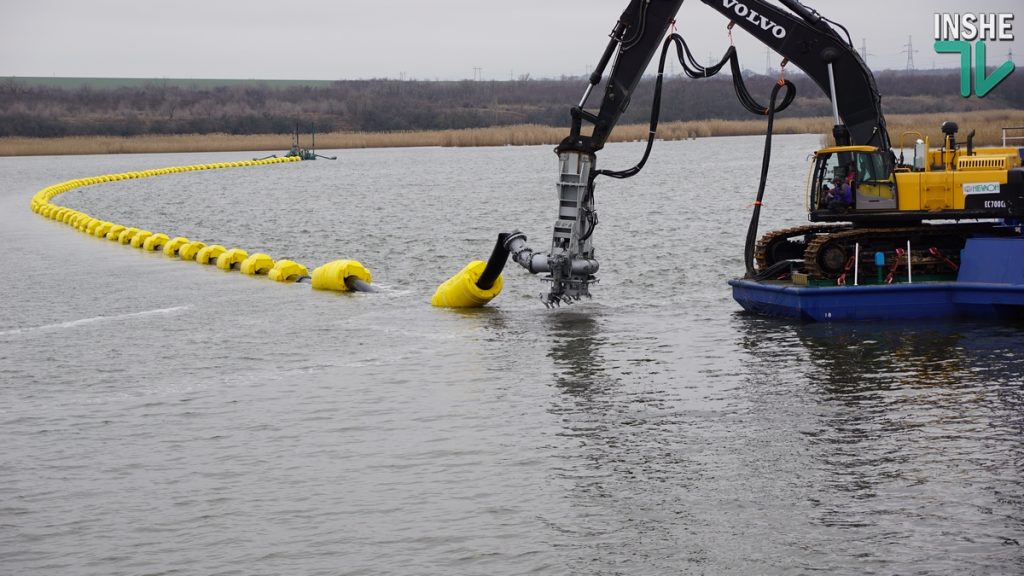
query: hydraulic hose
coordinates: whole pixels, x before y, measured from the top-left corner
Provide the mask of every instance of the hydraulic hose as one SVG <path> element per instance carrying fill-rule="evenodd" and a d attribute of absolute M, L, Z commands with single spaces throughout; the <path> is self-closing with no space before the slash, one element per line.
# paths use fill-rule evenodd
<path fill-rule="evenodd" d="M 701 66 L 692 55 L 685 41 L 680 35 L 673 33 L 667 37 L 662 47 L 654 91 L 647 143 L 644 153 L 638 163 L 632 167 L 624 170 L 595 170 L 591 176 L 591 183 L 598 175 L 621 179 L 632 177 L 641 171 L 650 155 L 656 135 L 660 114 L 664 72 L 667 55 L 671 46 L 675 45 L 678 59 L 689 78 L 707 78 L 717 74 L 729 63 L 737 99 L 751 113 L 759 115 L 769 115 L 787 108 L 793 101 L 796 94 L 795 87 L 788 81 L 783 81 L 783 85 L 787 86 L 787 91 L 779 105 L 775 105 L 774 97 L 778 91 L 773 91 L 773 99 L 769 108 L 759 104 L 750 94 L 745 85 L 735 46 L 730 46 L 718 63 L 708 67 Z"/>
<path fill-rule="evenodd" d="M 744 250 L 744 258 L 746 269 L 746 276 L 751 279 L 756 275 L 753 262 L 754 249 L 757 237 L 758 223 L 770 162 L 774 115 L 777 110 L 775 104 L 780 88 L 787 87 L 787 94 L 783 101 L 792 101 L 792 97 L 795 93 L 795 89 L 789 81 L 779 81 L 773 88 L 767 113 L 768 122 L 759 185 L 747 234 Z"/>

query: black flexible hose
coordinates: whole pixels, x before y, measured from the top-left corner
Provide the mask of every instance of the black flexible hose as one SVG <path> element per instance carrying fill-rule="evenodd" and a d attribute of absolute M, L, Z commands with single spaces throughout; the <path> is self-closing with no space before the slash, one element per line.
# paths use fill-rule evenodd
<path fill-rule="evenodd" d="M 509 235 L 508 233 L 499 233 L 491 255 L 475 285 L 482 290 L 490 290 L 500 275 L 507 260 L 509 254 L 509 250 L 505 245 Z"/>
<path fill-rule="evenodd" d="M 624 39 L 621 43 L 621 48 L 623 52 L 627 51 L 639 43 L 643 36 L 646 25 L 646 15 L 648 4 L 647 2 L 643 2 L 638 13 L 636 21 L 632 27 L 634 29 L 634 33 L 629 39 Z"/>
<path fill-rule="evenodd" d="M 803 262 L 799 260 L 783 260 L 778 262 L 777 262 L 766 269 L 755 274 L 751 279 L 759 281 L 766 280 L 775 279 L 781 275 L 790 273 L 794 265 L 798 265 Z"/>
<path fill-rule="evenodd" d="M 616 171 L 612 170 L 598 170 L 591 173 L 590 182 L 591 189 L 594 178 L 601 175 L 619 179 L 629 178 L 640 172 L 648 159 L 653 146 L 660 117 L 661 100 L 665 63 L 669 47 L 675 38 L 682 39 L 676 34 L 671 34 L 664 42 L 660 57 L 652 105 L 647 143 L 643 156 L 636 165 L 628 169 Z"/>
<path fill-rule="evenodd" d="M 751 279 L 756 276 L 753 259 L 759 219 L 770 160 L 774 115 L 777 110 L 775 104 L 779 91 L 783 87 L 787 87 L 787 97 L 796 91 L 792 84 L 787 81 L 783 81 L 775 84 L 773 88 L 767 113 L 768 121 L 759 185 L 747 234 L 744 251 L 744 258 L 746 269 L 746 276 Z"/>
<path fill-rule="evenodd" d="M 729 63 L 737 98 L 746 110 L 758 115 L 766 115 L 786 109 L 794 100 L 796 93 L 795 88 L 788 80 L 783 82 L 787 87 L 787 91 L 781 103 L 776 107 L 773 100 L 770 108 L 759 104 L 750 94 L 744 82 L 735 47 L 730 45 L 719 62 L 709 67 L 701 66 L 692 55 L 684 39 L 674 32 L 666 38 L 660 56 L 652 105 L 647 144 L 643 155 L 635 166 L 622 170 L 596 170 L 591 175 L 591 184 L 596 176 L 606 176 L 619 179 L 629 178 L 639 173 L 646 163 L 652 150 L 659 122 L 665 65 L 669 48 L 675 44 L 678 58 L 687 76 L 691 78 L 706 78 L 717 74 Z"/>

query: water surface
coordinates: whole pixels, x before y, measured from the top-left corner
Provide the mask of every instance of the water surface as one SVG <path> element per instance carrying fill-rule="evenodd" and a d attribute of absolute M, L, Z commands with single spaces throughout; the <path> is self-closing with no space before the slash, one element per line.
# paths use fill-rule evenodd
<path fill-rule="evenodd" d="M 87 187 L 62 195 L 56 201 L 108 220 L 292 259 L 313 267 L 338 258 L 356 258 L 372 270 L 379 294 L 333 294 L 241 276 L 96 239 L 31 213 L 28 199 L 41 187 L 72 178 L 193 163 L 247 159 L 248 153 L 0 158 L 0 228 L 7 264 L 0 285 L 0 565 L 10 574 L 806 574 L 1018 574 L 1024 571 L 1024 341 L 1019 325 L 955 323 L 805 325 L 748 316 L 732 300 L 726 280 L 743 272 L 742 246 L 760 166 L 761 138 L 721 138 L 658 144 L 644 173 L 628 181 L 598 180 L 596 247 L 603 267 L 591 301 L 547 311 L 537 298 L 545 286 L 519 268 L 506 270 L 504 293 L 485 309 L 470 311 L 438 310 L 427 304 L 435 287 L 470 260 L 486 258 L 498 232 L 520 228 L 537 251 L 547 247 L 555 214 L 556 159 L 549 147 L 329 151 L 340 160 L 180 174 Z M 816 136 L 777 136 L 762 228 L 802 223 L 807 154 L 819 144 Z M 601 167 L 624 168 L 640 157 L 642 143 L 610 145 L 600 156 Z"/>

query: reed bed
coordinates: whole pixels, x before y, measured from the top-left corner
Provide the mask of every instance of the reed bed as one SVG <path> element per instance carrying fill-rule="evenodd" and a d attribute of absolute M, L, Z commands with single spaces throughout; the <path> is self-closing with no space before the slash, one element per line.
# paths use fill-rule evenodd
<path fill-rule="evenodd" d="M 251 135 L 208 134 L 204 135 L 155 135 L 119 137 L 0 138 L 0 156 L 189 152 L 266 151 L 285 151 L 291 144 L 289 136 L 272 134 Z M 322 150 L 360 148 L 417 147 L 429 146 L 454 147 L 535 145 L 555 145 L 567 135 L 567 128 L 536 125 L 517 125 L 459 130 L 373 133 L 357 132 L 338 132 L 317 134 L 317 148 Z M 940 125 L 947 120 L 955 120 L 962 129 L 958 137 L 963 142 L 971 129 L 976 130 L 975 145 L 997 145 L 1001 143 L 1001 129 L 1005 127 L 1024 126 L 1024 110 L 987 110 L 956 113 L 935 113 L 887 116 L 888 127 L 894 146 L 899 146 L 902 132 L 913 130 L 928 136 L 933 146 L 941 142 Z M 712 120 L 661 123 L 658 132 L 658 139 L 673 140 L 722 136 L 759 135 L 765 131 L 766 119 Z M 831 141 L 831 119 L 824 117 L 808 118 L 776 118 L 774 129 L 776 134 L 820 134 L 824 144 Z M 634 141 L 647 139 L 648 125 L 622 125 L 613 130 L 611 141 Z M 917 138 L 916 134 L 903 139 L 908 146 Z M 309 136 L 302 135 L 302 146 L 310 145 Z"/>
<path fill-rule="evenodd" d="M 943 138 L 941 131 L 941 124 L 948 120 L 956 122 L 960 129 L 957 138 L 960 143 L 964 143 L 970 130 L 975 130 L 974 144 L 983 146 L 1002 145 L 1002 128 L 1017 127 L 1024 127 L 1024 110 L 984 110 L 959 113 L 939 113 L 887 116 L 887 125 L 894 148 L 901 145 L 901 136 L 904 132 L 916 131 L 929 138 L 931 146 L 941 145 Z M 917 136 L 909 134 L 903 138 L 903 146 L 912 146 Z M 1024 130 L 1017 130 L 1007 136 L 1024 136 Z M 1010 145 L 1024 145 L 1024 141 L 1006 143 Z"/>

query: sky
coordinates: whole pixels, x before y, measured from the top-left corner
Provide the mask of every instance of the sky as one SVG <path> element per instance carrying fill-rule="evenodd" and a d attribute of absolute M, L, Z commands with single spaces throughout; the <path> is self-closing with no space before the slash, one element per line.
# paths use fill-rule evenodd
<path fill-rule="evenodd" d="M 627 0 L 300 0 L 296 2 L 256 0 L 3 0 L 0 9 L 0 77 L 27 76 L 331 80 L 382 78 L 428 80 L 551 78 L 588 74 L 598 59 Z M 1024 56 L 1024 7 L 1016 0 L 805 0 L 805 4 L 849 29 L 855 48 L 867 47 L 867 64 L 874 70 L 907 68 L 907 44 L 912 44 L 915 69 L 959 68 L 959 55 L 935 53 L 932 15 L 936 12 L 1016 13 L 1013 42 L 988 42 L 989 64 L 998 67 L 1011 49 L 1015 61 Z M 697 0 L 685 0 L 677 18 L 679 30 L 699 60 L 716 59 L 727 47 L 726 18 Z M 733 33 L 743 67 L 758 72 L 777 67 L 780 57 L 767 53 L 765 47 L 737 27 Z"/>

